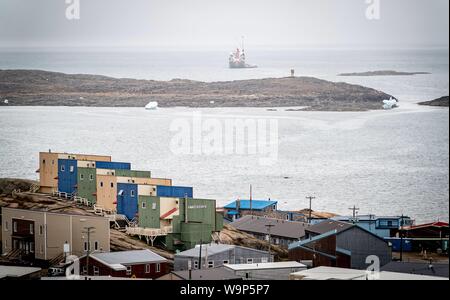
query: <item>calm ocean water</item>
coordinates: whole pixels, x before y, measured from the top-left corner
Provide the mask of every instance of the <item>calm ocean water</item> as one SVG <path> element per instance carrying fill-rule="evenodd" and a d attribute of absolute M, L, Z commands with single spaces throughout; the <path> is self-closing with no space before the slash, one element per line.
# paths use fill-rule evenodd
<path fill-rule="evenodd" d="M 124 53 L 60 52 L 54 53 L 32 52 L 0 52 L 0 69 L 14 68 L 41 69 L 71 73 L 88 73 L 114 76 L 166 80 L 174 78 L 185 78 L 210 81 L 286 76 L 293 66 L 298 75 L 308 75 L 330 80 L 356 83 L 376 88 L 395 95 L 401 100 L 401 107 L 397 110 L 353 113 L 269 111 L 265 109 L 245 108 L 201 109 L 204 118 L 272 118 L 279 121 L 279 155 L 275 165 L 267 167 L 258 164 L 259 157 L 254 155 L 209 156 L 205 155 L 174 155 L 169 147 L 173 134 L 169 129 L 174 119 L 183 118 L 190 120 L 192 109 L 174 108 L 151 111 L 135 108 L 0 107 L 0 177 L 18 177 L 35 179 L 38 166 L 37 152 L 46 150 L 111 154 L 117 161 L 131 161 L 134 169 L 151 169 L 154 176 L 174 178 L 175 185 L 193 185 L 196 196 L 218 199 L 221 205 L 236 197 L 247 197 L 249 184 L 253 184 L 254 197 L 277 199 L 282 209 L 295 209 L 307 207 L 305 196 L 311 193 L 317 196 L 312 209 L 348 214 L 348 208 L 356 205 L 361 208 L 360 214 L 407 214 L 419 221 L 448 220 L 449 208 L 449 112 L 447 108 L 420 107 L 413 103 L 449 94 L 448 61 L 448 50 L 340 51 L 287 50 L 282 52 L 256 51 L 248 55 L 251 63 L 259 64 L 260 68 L 252 70 L 229 70 L 226 66 L 227 52 L 128 52 Z M 382 69 L 431 72 L 431 75 L 359 78 L 337 77 L 338 73 Z"/>

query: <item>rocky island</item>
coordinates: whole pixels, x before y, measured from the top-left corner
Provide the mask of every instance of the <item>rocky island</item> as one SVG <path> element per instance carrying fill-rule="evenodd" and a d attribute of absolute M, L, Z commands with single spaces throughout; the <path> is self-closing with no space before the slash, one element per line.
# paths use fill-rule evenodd
<path fill-rule="evenodd" d="M 446 96 L 433 100 L 419 103 L 419 105 L 435 106 L 444 107 L 449 107 L 449 96 Z"/>
<path fill-rule="evenodd" d="M 376 76 L 403 76 L 424 75 L 428 75 L 432 73 L 424 72 L 402 72 L 390 70 L 382 70 L 380 71 L 373 71 L 363 72 L 357 73 L 359 72 L 351 73 L 346 73 L 338 74 L 338 76 L 350 77 L 351 76 L 358 76 L 362 77 L 367 76 L 365 77 Z"/>
<path fill-rule="evenodd" d="M 0 105 L 25 106 L 85 106 L 108 107 L 144 107 L 149 101 L 157 101 L 160 107 L 173 107 L 178 106 L 195 107 L 306 107 L 305 110 L 331 111 L 358 111 L 382 109 L 382 100 L 392 97 L 383 92 L 357 85 L 331 82 L 311 77 L 293 77 L 230 81 L 224 82 L 203 82 L 188 80 L 176 79 L 169 81 L 163 81 L 128 79 L 120 79 L 95 75 L 72 75 L 60 73 L 35 70 L 0 70 Z"/>

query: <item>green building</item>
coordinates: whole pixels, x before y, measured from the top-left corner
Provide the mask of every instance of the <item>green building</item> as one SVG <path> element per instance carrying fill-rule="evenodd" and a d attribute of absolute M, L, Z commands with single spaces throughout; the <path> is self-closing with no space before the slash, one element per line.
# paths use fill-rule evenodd
<path fill-rule="evenodd" d="M 122 169 L 118 169 L 116 170 L 115 171 L 115 176 L 121 177 L 125 177 L 144 178 L 151 178 L 151 171 L 146 171 L 132 170 Z"/>
<path fill-rule="evenodd" d="M 139 227 L 148 228 L 162 228 L 168 226 L 172 226 L 172 232 L 166 236 L 163 242 L 169 250 L 173 250 L 177 249 L 184 250 L 193 248 L 196 244 L 203 243 L 208 243 L 212 241 L 212 233 L 222 230 L 223 226 L 223 215 L 216 213 L 216 200 L 188 198 L 172 198 L 145 196 L 139 196 Z"/>
<path fill-rule="evenodd" d="M 96 204 L 96 195 L 95 197 L 96 189 L 96 168 L 84 167 L 78 167 L 77 191 L 78 196 L 88 199 L 90 204 Z"/>

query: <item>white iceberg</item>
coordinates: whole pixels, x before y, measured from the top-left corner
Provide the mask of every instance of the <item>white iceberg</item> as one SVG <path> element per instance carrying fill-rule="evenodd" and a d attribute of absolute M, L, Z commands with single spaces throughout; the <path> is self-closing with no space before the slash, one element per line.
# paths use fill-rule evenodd
<path fill-rule="evenodd" d="M 391 96 L 389 100 L 383 100 L 383 109 L 387 110 L 390 109 L 396 108 L 400 105 L 398 105 L 398 100 L 393 98 Z"/>
<path fill-rule="evenodd" d="M 146 110 L 154 110 L 158 108 L 158 102 L 152 101 L 153 102 L 149 102 L 145 107 Z"/>

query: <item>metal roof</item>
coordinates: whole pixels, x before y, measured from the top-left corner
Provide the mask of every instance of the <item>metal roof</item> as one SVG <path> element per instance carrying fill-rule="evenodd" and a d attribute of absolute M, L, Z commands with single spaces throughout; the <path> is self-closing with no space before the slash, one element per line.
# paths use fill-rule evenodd
<path fill-rule="evenodd" d="M 114 269 L 118 269 L 119 270 L 123 269 L 120 265 L 127 265 L 140 264 L 160 262 L 166 262 L 167 260 L 161 256 L 147 249 L 143 250 L 138 250 L 126 251 L 112 252 L 96 253 L 90 254 L 90 258 L 91 257 L 105 264 Z"/>
<path fill-rule="evenodd" d="M 31 274 L 41 271 L 41 268 L 28 267 L 10 266 L 2 266 L 4 265 L 0 266 L 0 279 L 9 277 L 14 278 L 18 278 Z"/>
<path fill-rule="evenodd" d="M 293 243 L 288 245 L 288 248 L 289 250 L 304 246 L 312 242 L 314 242 L 322 239 L 332 235 L 334 235 L 338 232 L 336 230 L 332 230 L 332 231 L 304 240 L 296 242 Z"/>
<path fill-rule="evenodd" d="M 327 233 L 331 231 L 336 230 L 336 233 L 346 230 L 356 225 L 349 223 L 338 221 L 328 220 L 330 221 L 324 221 L 320 223 L 311 226 L 307 228 L 307 231 L 310 232 L 317 234 L 322 234 Z"/>
<path fill-rule="evenodd" d="M 255 252 L 266 253 L 268 253 L 264 251 L 250 248 L 248 248 L 240 246 L 224 244 L 215 244 L 211 243 L 213 244 L 206 244 L 202 245 L 202 257 L 205 257 L 207 253 L 208 256 L 227 251 L 232 250 L 236 248 L 248 249 Z M 194 257 L 198 258 L 199 257 L 200 245 L 196 245 L 196 247 L 179 253 L 175 254 L 175 257 Z"/>
<path fill-rule="evenodd" d="M 240 280 L 243 278 L 236 275 L 230 270 L 223 267 L 214 268 L 197 270 L 191 270 L 191 279 L 194 280 Z M 182 279 L 187 280 L 189 279 L 189 271 L 174 271 L 173 274 Z"/>
<path fill-rule="evenodd" d="M 386 271 L 422 275 L 436 276 L 449 278 L 449 263 L 433 263 L 431 269 L 430 263 L 426 262 L 391 262 L 381 267 L 381 271 Z"/>
<path fill-rule="evenodd" d="M 253 210 L 262 210 L 272 205 L 274 205 L 278 203 L 277 201 L 265 200 L 253 200 L 252 199 L 251 204 Z M 250 210 L 250 200 L 239 200 L 240 202 L 240 209 L 245 210 Z M 237 201 L 234 201 L 225 206 L 224 208 L 229 209 L 237 209 L 236 204 Z"/>
<path fill-rule="evenodd" d="M 256 216 L 247 215 L 229 224 L 230 225 L 239 230 L 252 233 L 267 234 L 268 232 L 266 225 L 274 225 L 271 229 L 271 234 L 274 236 L 291 238 L 292 239 L 297 239 L 301 238 L 305 236 L 305 229 L 308 229 L 310 225 L 306 223 L 289 221 L 277 219 L 267 218 Z"/>
<path fill-rule="evenodd" d="M 251 270 L 277 269 L 296 268 L 302 268 L 306 269 L 308 267 L 307 266 L 301 263 L 294 261 L 288 261 L 286 262 L 275 262 L 265 263 L 243 264 L 224 264 L 225 267 L 229 269 L 234 271 Z"/>

